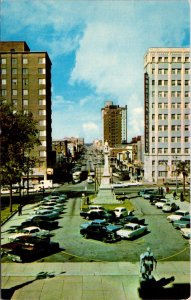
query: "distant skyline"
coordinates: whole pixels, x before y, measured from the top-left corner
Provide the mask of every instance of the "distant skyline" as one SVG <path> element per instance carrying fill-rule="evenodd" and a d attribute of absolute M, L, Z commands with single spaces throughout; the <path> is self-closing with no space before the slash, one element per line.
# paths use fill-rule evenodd
<path fill-rule="evenodd" d="M 189 1 L 185 0 L 107 0 L 83 0 L 1 0 L 1 41 L 26 41 L 31 51 L 46 51 L 52 62 L 52 140 L 67 137 L 84 137 L 86 143 L 102 137 L 101 109 L 109 99 L 115 104 L 128 107 L 128 142 L 132 137 L 144 134 L 144 102 L 143 79 L 143 59 L 148 48 L 161 47 L 190 47 L 190 10 Z"/>

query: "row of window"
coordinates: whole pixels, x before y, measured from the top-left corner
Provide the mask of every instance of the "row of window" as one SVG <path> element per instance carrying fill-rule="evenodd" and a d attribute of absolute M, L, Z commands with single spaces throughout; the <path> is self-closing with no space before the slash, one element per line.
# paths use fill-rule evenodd
<path fill-rule="evenodd" d="M 46 116 L 46 110 L 41 109 L 39 110 L 38 111 L 39 116 Z M 24 108 L 23 112 L 26 116 L 27 115 L 29 114 L 29 110 L 25 109 Z M 18 111 L 15 110 L 12 112 L 16 113 Z M 40 125 L 43 126 L 45 125 Z"/>
<path fill-rule="evenodd" d="M 170 153 L 175 154 L 189 154 L 190 152 L 190 148 L 184 148 L 184 150 L 183 152 L 181 148 L 171 148 L 170 151 Z M 155 149 L 157 148 L 152 148 L 152 154 L 157 154 L 155 153 L 162 154 L 168 154 L 169 150 L 168 148 L 161 148 Z"/>
<path fill-rule="evenodd" d="M 177 109 L 181 108 L 181 103 L 177 103 L 173 102 L 169 104 L 167 103 L 158 103 L 158 104 L 156 103 L 152 103 L 152 108 L 156 108 L 154 107 L 156 106 L 161 109 L 176 108 L 174 109 L 179 108 Z M 190 104 L 191 103 L 188 102 L 184 103 L 184 108 L 190 108 Z"/>
<path fill-rule="evenodd" d="M 190 80 L 170 80 L 172 81 L 164 80 L 158 80 L 158 86 L 168 86 L 168 82 L 172 83 L 171 84 L 171 86 L 181 86 L 181 84 L 184 84 L 186 86 L 190 86 Z M 157 83 L 157 81 L 156 80 L 152 80 L 152 86 L 156 85 Z"/>
<path fill-rule="evenodd" d="M 38 59 L 38 63 L 41 64 L 45 64 L 46 62 L 46 58 L 44 57 L 39 57 Z M 18 59 L 16 58 L 12 58 L 11 61 L 12 65 L 14 65 L 18 64 Z M 1 64 L 5 64 L 7 63 L 7 59 L 5 58 L 1 58 L 0 61 Z M 22 61 L 23 64 L 28 64 L 29 62 L 28 58 L 23 58 Z"/>
<path fill-rule="evenodd" d="M 172 115 L 166 114 L 157 114 L 159 115 L 152 114 L 152 119 L 154 120 L 156 118 L 159 120 L 165 120 L 169 119 L 169 117 L 173 120 L 179 120 L 183 117 L 182 116 L 181 114 L 170 114 Z M 190 119 L 190 115 L 188 114 L 184 114 L 184 118 L 185 120 L 189 120 Z"/>
<path fill-rule="evenodd" d="M 168 165 L 168 161 L 166 160 L 160 160 L 156 161 L 158 165 L 166 165 L 167 166 Z M 172 160 L 171 163 L 172 169 L 174 169 L 178 163 L 178 161 Z M 155 160 L 152 160 L 152 165 L 155 165 Z M 186 164 L 190 164 L 190 161 L 184 161 L 188 163 Z"/>
<path fill-rule="evenodd" d="M 180 131 L 182 127 L 181 125 L 171 125 L 170 128 L 171 131 Z M 169 127 L 168 125 L 158 125 L 158 131 L 168 131 Z M 184 127 L 184 131 L 188 131 L 190 130 L 190 126 L 189 125 L 185 125 Z M 152 126 L 152 131 L 155 131 L 157 128 L 157 126 L 153 125 Z"/>
<path fill-rule="evenodd" d="M 39 78 L 38 80 L 38 84 L 40 85 L 44 85 L 46 84 L 46 80 L 45 78 L 43 79 Z M 23 85 L 28 85 L 29 83 L 29 79 L 25 78 L 23 78 L 22 83 L 23 81 Z M 12 84 L 13 86 L 17 86 L 18 82 L 18 80 L 16 79 L 12 79 Z M 7 83 L 7 79 L 1 79 L 1 83 L 2 85 L 6 85 Z"/>
<path fill-rule="evenodd" d="M 38 92 L 39 95 L 46 95 L 46 89 L 39 89 Z M 29 90 L 27 89 L 23 89 L 22 91 L 22 95 L 25 96 L 29 95 Z M 4 96 L 8 95 L 7 94 L 7 90 L 6 89 L 2 89 L 1 91 L 1 95 Z M 13 96 L 17 96 L 18 94 L 18 90 L 14 89 L 12 89 L 12 94 Z"/>
<path fill-rule="evenodd" d="M 188 62 L 190 61 L 190 57 L 188 56 L 184 57 L 184 58 L 180 56 L 176 57 L 178 56 L 168 57 L 169 56 L 164 57 L 160 57 L 160 55 L 158 58 L 154 56 L 152 58 L 152 62 L 172 62 L 170 61 L 175 62 Z"/>
<path fill-rule="evenodd" d="M 163 98 L 168 97 L 169 94 L 172 96 L 170 97 L 181 97 L 182 95 L 181 91 L 172 91 L 170 92 L 172 93 L 168 93 L 168 91 L 158 91 L 158 97 L 162 97 Z M 190 97 L 190 93 L 189 91 L 185 91 L 184 93 L 184 97 Z M 156 96 L 155 95 L 155 91 L 152 91 L 152 97 Z"/>
<path fill-rule="evenodd" d="M 38 101 L 38 105 L 46 105 L 46 99 L 41 99 Z M 28 106 L 29 102 L 29 100 L 27 99 L 23 99 L 23 106 Z M 15 99 L 13 99 L 12 102 L 14 106 L 17 106 L 18 105 L 18 101 Z"/>
<path fill-rule="evenodd" d="M 38 74 L 46 74 L 46 69 L 44 68 L 38 68 Z M 24 75 L 28 75 L 29 73 L 29 69 L 27 68 L 22 68 L 22 74 Z M 11 69 L 12 75 L 16 75 L 18 74 L 18 70 L 19 70 L 21 69 L 13 68 Z M 0 69 L 0 74 L 5 75 L 7 74 L 7 69 L 3 68 Z"/>
<path fill-rule="evenodd" d="M 176 75 L 181 74 L 181 70 L 183 74 L 190 74 L 190 69 L 188 68 L 183 69 L 179 68 L 165 69 L 161 69 L 163 68 L 159 69 L 158 70 L 158 74 L 162 74 L 163 75 L 168 74 L 169 71 L 170 74 L 174 74 Z M 152 74 L 155 74 L 157 71 L 157 69 L 152 69 Z"/>
<path fill-rule="evenodd" d="M 171 142 L 175 142 L 180 143 L 182 139 L 180 138 L 182 137 L 170 137 L 172 138 L 164 137 L 158 137 L 157 139 L 154 137 L 152 137 L 152 142 L 156 142 L 154 141 L 158 140 L 158 142 L 162 142 L 166 143 L 170 140 Z M 184 137 L 184 142 L 189 142 L 190 138 L 187 136 L 188 137 Z"/>

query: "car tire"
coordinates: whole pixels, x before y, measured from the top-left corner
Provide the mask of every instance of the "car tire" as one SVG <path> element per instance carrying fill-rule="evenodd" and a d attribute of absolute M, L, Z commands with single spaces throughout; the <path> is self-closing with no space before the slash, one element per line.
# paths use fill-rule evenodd
<path fill-rule="evenodd" d="M 104 236 L 102 240 L 105 244 L 107 242 L 107 238 L 105 237 Z"/>
<path fill-rule="evenodd" d="M 87 239 L 88 239 L 88 234 L 84 234 L 84 238 Z"/>

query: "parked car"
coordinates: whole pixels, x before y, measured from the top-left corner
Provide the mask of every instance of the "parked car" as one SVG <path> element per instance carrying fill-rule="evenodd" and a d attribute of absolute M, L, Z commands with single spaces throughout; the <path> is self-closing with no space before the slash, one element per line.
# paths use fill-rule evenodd
<path fill-rule="evenodd" d="M 161 195 L 157 194 L 153 194 L 151 195 L 149 201 L 150 199 L 150 204 L 153 205 L 157 202 L 161 200 L 160 199 L 164 198 L 164 195 L 159 194 Z"/>
<path fill-rule="evenodd" d="M 1 252 L 6 255 L 7 255 L 8 259 L 9 259 L 16 262 L 24 262 L 31 261 L 42 256 L 42 255 L 46 255 L 46 256 L 59 250 L 59 243 L 53 242 L 46 238 L 42 239 L 38 238 L 39 237 L 27 236 L 17 238 L 14 242 L 6 243 L 8 244 L 1 245 Z"/>
<path fill-rule="evenodd" d="M 94 183 L 94 180 L 90 175 L 87 179 L 87 183 L 90 184 Z"/>
<path fill-rule="evenodd" d="M 5 187 L 2 187 L 0 191 L 1 194 L 10 194 L 10 189 Z M 12 191 L 13 195 L 15 193 L 17 193 L 17 189 L 14 189 L 13 187 Z"/>
<path fill-rule="evenodd" d="M 59 217 L 59 212 L 55 211 L 43 210 L 39 210 L 37 211 L 32 213 L 34 216 L 34 214 L 40 216 L 48 216 L 46 217 L 50 220 L 55 219 Z"/>
<path fill-rule="evenodd" d="M 178 210 L 176 211 L 172 214 L 168 216 L 167 215 L 167 220 L 170 222 L 174 222 L 174 221 L 182 219 L 180 218 L 186 216 L 187 216 L 191 213 L 188 211 L 182 210 Z"/>
<path fill-rule="evenodd" d="M 184 237 L 190 239 L 191 237 L 191 229 L 189 225 L 188 224 L 186 228 L 182 228 L 180 229 L 181 233 L 183 236 Z"/>
<path fill-rule="evenodd" d="M 61 213 L 63 211 L 64 207 L 65 206 L 61 206 L 59 205 L 55 204 L 53 205 L 49 206 L 51 205 L 43 205 L 39 207 L 36 211 L 37 213 L 38 211 L 39 210 L 49 210 L 51 212 L 55 211 Z"/>
<path fill-rule="evenodd" d="M 140 196 L 144 196 L 142 195 L 150 193 L 152 194 L 154 190 L 154 192 L 157 191 L 158 193 L 158 190 L 151 188 L 146 188 L 144 189 L 140 189 L 142 190 L 138 191 L 138 195 Z"/>
<path fill-rule="evenodd" d="M 59 222 L 54 220 L 53 221 L 49 220 L 43 220 L 43 218 L 39 217 L 35 217 L 37 218 L 33 218 L 33 220 L 27 221 L 22 222 L 20 226 L 20 228 L 22 228 L 30 226 L 37 226 L 41 228 L 41 229 L 50 230 L 56 229 L 58 226 Z"/>
<path fill-rule="evenodd" d="M 35 236 L 40 238 L 41 237 L 50 237 L 50 232 L 46 230 L 40 229 L 39 227 L 35 226 L 31 226 L 29 227 L 24 228 L 19 232 L 14 234 L 8 237 L 9 242 L 10 241 L 14 241 L 17 238 L 23 236 L 29 235 L 31 236 Z"/>
<path fill-rule="evenodd" d="M 86 217 L 90 211 L 102 211 L 106 209 L 102 206 L 98 205 L 88 205 L 90 206 L 86 209 L 82 209 L 84 210 L 80 211 L 80 216 L 84 217 L 85 219 Z"/>
<path fill-rule="evenodd" d="M 113 211 L 99 210 L 90 210 L 87 214 L 85 218 L 90 220 L 99 219 L 104 219 L 109 222 L 114 222 L 116 220 L 116 216 L 114 212 Z"/>
<path fill-rule="evenodd" d="M 173 212 L 179 209 L 179 206 L 174 202 L 167 202 L 163 205 L 162 210 L 164 212 Z"/>
<path fill-rule="evenodd" d="M 156 201 L 155 205 L 158 209 L 159 208 L 163 208 L 164 205 L 169 202 L 169 200 L 165 198 L 160 199 L 157 203 Z"/>
<path fill-rule="evenodd" d="M 130 239 L 137 237 L 141 235 L 146 232 L 148 231 L 147 226 L 142 225 L 134 223 L 127 223 L 129 224 L 125 224 L 123 228 L 117 231 L 117 233 L 121 238 Z"/>
<path fill-rule="evenodd" d="M 145 200 L 146 199 L 150 200 L 151 197 L 152 199 L 153 195 L 157 195 L 158 194 L 158 190 L 156 189 L 157 190 L 153 190 L 145 192 L 142 196 Z"/>
<path fill-rule="evenodd" d="M 102 219 L 97 219 L 83 223 L 80 225 L 80 229 L 83 229 L 88 227 L 89 225 L 96 224 L 104 225 L 105 226 L 109 224 L 106 220 Z"/>
<path fill-rule="evenodd" d="M 143 225 L 145 224 L 145 220 L 144 218 L 140 219 L 135 216 L 132 214 L 133 215 L 129 215 L 123 218 L 121 218 L 116 222 L 114 223 L 117 224 L 124 224 L 122 225 L 129 223 L 129 222 L 131 223 L 135 223 Z"/>
<path fill-rule="evenodd" d="M 129 213 L 125 207 L 116 207 L 114 210 L 116 217 L 119 218 L 129 215 L 127 214 Z"/>
<path fill-rule="evenodd" d="M 174 227 L 178 229 L 187 227 L 188 224 L 190 226 L 191 219 L 191 215 L 189 215 L 187 216 L 182 217 L 178 220 L 175 220 L 172 224 Z"/>
<path fill-rule="evenodd" d="M 84 238 L 89 238 L 96 239 L 100 240 L 104 242 L 114 242 L 120 239 L 120 238 L 116 233 L 116 232 L 119 228 L 118 226 L 112 225 L 112 228 L 101 224 L 91 224 L 85 228 L 80 229 L 80 234 L 83 235 Z"/>

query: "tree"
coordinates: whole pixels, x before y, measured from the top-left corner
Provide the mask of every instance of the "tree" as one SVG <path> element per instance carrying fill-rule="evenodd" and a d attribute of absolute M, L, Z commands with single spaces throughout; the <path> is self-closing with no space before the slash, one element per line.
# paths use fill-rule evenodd
<path fill-rule="evenodd" d="M 178 175 L 182 174 L 183 178 L 183 195 L 185 195 L 185 184 L 186 176 L 187 178 L 190 172 L 190 167 L 188 163 L 184 161 L 179 161 L 176 167 L 177 176 Z"/>
<path fill-rule="evenodd" d="M 0 157 L 1 161 L 0 170 L 1 171 L 0 178 L 2 185 L 8 185 L 10 188 L 10 212 L 12 212 L 12 185 L 21 181 L 22 176 L 28 172 L 30 168 L 33 168 L 35 164 L 35 157 L 30 155 L 31 150 L 36 146 L 40 144 L 38 137 L 38 131 L 36 127 L 36 122 L 33 118 L 32 113 L 27 114 L 27 115 L 22 112 L 15 112 L 10 104 L 0 103 L 0 116 L 1 130 L 0 134 L 1 140 L 1 147 Z"/>

